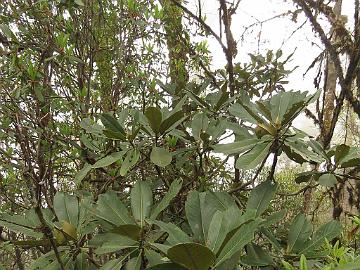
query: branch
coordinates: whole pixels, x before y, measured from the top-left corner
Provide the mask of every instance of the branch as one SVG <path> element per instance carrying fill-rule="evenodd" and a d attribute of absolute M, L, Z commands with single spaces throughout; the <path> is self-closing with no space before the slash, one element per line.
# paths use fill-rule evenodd
<path fill-rule="evenodd" d="M 323 29 L 317 21 L 311 10 L 309 5 L 307 4 L 306 0 L 292 0 L 302 8 L 306 16 L 310 21 L 315 31 L 319 36 L 326 49 L 329 53 L 332 62 L 333 61 L 341 89 L 339 96 L 336 101 L 336 105 L 334 110 L 333 117 L 329 134 L 325 137 L 323 142 L 325 147 L 329 145 L 334 132 L 335 127 L 340 113 L 342 108 L 345 97 L 346 97 L 352 106 L 355 112 L 360 116 L 360 102 L 353 97 L 351 90 L 351 86 L 355 73 L 357 67 L 359 63 L 360 57 L 360 48 L 354 48 L 353 52 L 350 56 L 350 60 L 347 71 L 345 76 L 342 68 L 340 58 L 338 53 L 335 48 L 331 43 L 330 39 L 328 39 Z"/>

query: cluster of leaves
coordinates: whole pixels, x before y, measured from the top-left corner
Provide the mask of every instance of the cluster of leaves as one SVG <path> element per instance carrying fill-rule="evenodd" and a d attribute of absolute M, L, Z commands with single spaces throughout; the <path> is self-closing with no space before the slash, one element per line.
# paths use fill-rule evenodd
<path fill-rule="evenodd" d="M 270 228 L 284 217 L 285 211 L 268 214 L 266 210 L 276 191 L 276 186 L 269 181 L 264 182 L 252 190 L 245 208 L 241 210 L 232 197 L 224 192 L 201 192 L 193 191 L 188 194 L 185 206 L 187 223 L 179 222 L 178 226 L 173 223 L 164 222 L 158 219 L 181 189 L 182 182 L 176 179 L 163 199 L 155 203 L 149 182 L 138 181 L 129 193 L 129 199 L 122 201 L 113 190 L 100 195 L 95 203 L 88 194 L 71 195 L 60 192 L 55 195 L 54 206 L 55 217 L 48 209 L 43 209 L 57 244 L 60 258 L 66 269 L 96 269 L 88 260 L 87 249 L 93 249 L 96 255 L 112 254 L 116 257 L 108 261 L 101 269 L 120 269 L 123 264 L 128 269 L 210 269 L 235 269 L 240 260 L 242 265 L 253 266 L 276 266 L 279 262 L 269 254 L 269 245 L 279 252 L 290 255 L 305 254 L 316 258 L 326 240 L 330 240 L 342 233 L 339 221 L 331 221 L 314 232 L 308 220 L 301 214 L 296 217 L 289 229 L 285 245 L 280 244 Z M 14 244 L 24 247 L 50 246 L 49 240 L 36 230 L 42 226 L 32 209 L 17 215 L 2 215 L 0 224 L 34 239 L 18 241 Z M 53 250 L 32 263 L 29 269 L 57 269 L 58 263 Z M 94 232 L 95 227 L 97 232 L 91 239 L 86 238 L 88 234 Z M 257 237 L 264 238 L 259 242 L 254 242 Z"/>
<path fill-rule="evenodd" d="M 130 192 L 121 191 L 122 201 L 116 191 L 108 191 L 98 195 L 95 201 L 90 193 L 78 192 L 73 195 L 57 192 L 54 198 L 53 210 L 43 209 L 43 214 L 56 242 L 57 250 L 50 251 L 32 263 L 29 269 L 52 269 L 62 263 L 66 269 L 94 269 L 101 264 L 93 257 L 89 257 L 89 251 L 93 249 L 97 256 L 112 255 L 100 269 L 120 269 L 124 264 L 126 269 L 235 269 L 239 264 L 251 267 L 276 267 L 282 262 L 276 258 L 301 257 L 300 264 L 304 264 L 305 256 L 319 260 L 324 255 L 322 247 L 325 243 L 340 235 L 341 227 L 338 221 L 332 221 L 313 231 L 312 225 L 303 214 L 296 215 L 286 234 L 277 235 L 274 226 L 284 218 L 285 211 L 270 213 L 266 210 L 276 191 L 277 186 L 274 182 L 274 174 L 270 172 L 268 179 L 252 190 L 244 208 L 238 205 L 232 196 L 225 192 L 207 192 L 188 191 L 182 180 L 169 180 L 164 183 L 167 191 L 163 199 L 154 201 L 153 189 L 157 186 L 156 181 L 137 181 Z M 329 155 L 335 155 L 335 165 L 321 175 L 333 174 L 337 166 L 353 166 L 359 157 L 348 152 L 357 150 L 343 145 L 326 152 L 314 141 L 307 140 L 305 134 L 297 132 L 291 127 L 292 121 L 315 96 L 297 92 L 281 92 L 264 101 L 236 103 L 229 108 L 230 114 L 257 127 L 253 130 L 231 124 L 237 140 L 228 144 L 217 144 L 218 138 L 226 132 L 226 120 L 212 120 L 204 113 L 196 113 L 189 122 L 182 109 L 186 96 L 172 111 L 151 107 L 147 108 L 144 114 L 137 110 L 127 111 L 119 115 L 119 119 L 108 113 L 99 116 L 102 126 L 90 119 L 84 119 L 81 125 L 86 132 L 81 141 L 90 150 L 100 152 L 101 146 L 113 142 L 112 151 L 85 165 L 74 179 L 80 187 L 92 170 L 112 168 L 109 172 L 114 177 L 123 177 L 129 174 L 142 159 L 148 159 L 159 168 L 184 167 L 183 153 L 194 151 L 194 149 L 183 149 L 178 146 L 177 141 L 194 142 L 201 151 L 215 151 L 230 155 L 239 155 L 235 166 L 244 170 L 263 167 L 267 158 L 273 153 L 273 164 L 276 164 L 276 157 L 283 152 L 290 158 L 299 162 L 318 162 L 331 161 Z M 41 246 L 51 248 L 51 242 L 42 232 L 43 225 L 33 209 L 17 215 L 1 215 L 0 225 L 33 238 L 22 241 L 14 241 L 15 245 L 26 247 Z M 185 198 L 185 215 L 172 217 L 172 211 L 164 211 L 176 196 Z M 181 204 L 174 209 L 183 209 Z M 190 125 L 190 134 L 186 124 Z M 319 176 L 319 184 L 323 182 Z M 284 262 L 285 267 L 291 267 Z"/>

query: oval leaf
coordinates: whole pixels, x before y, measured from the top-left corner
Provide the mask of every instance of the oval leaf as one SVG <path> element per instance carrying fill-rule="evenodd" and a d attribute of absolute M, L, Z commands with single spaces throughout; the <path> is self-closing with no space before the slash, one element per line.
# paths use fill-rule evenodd
<path fill-rule="evenodd" d="M 150 155 L 150 158 L 153 163 L 161 167 L 164 167 L 170 164 L 172 160 L 172 156 L 171 153 L 164 148 L 162 148 L 154 146 Z"/>
<path fill-rule="evenodd" d="M 172 261 L 183 266 L 187 269 L 192 270 L 208 270 L 215 261 L 215 256 L 213 252 L 209 249 L 201 244 L 195 243 L 183 243 L 174 246 L 169 249 L 167 253 L 168 258 Z"/>

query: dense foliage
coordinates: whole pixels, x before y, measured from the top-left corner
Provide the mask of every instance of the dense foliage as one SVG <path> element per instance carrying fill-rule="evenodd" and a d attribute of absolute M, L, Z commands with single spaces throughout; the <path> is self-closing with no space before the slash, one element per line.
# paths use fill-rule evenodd
<path fill-rule="evenodd" d="M 337 115 L 338 102 L 348 101 L 354 119 L 354 127 L 358 122 L 358 100 L 353 94 L 359 64 L 360 39 L 356 31 L 349 37 L 354 46 L 347 48 L 350 61 L 344 72 L 338 70 L 341 89 L 331 121 L 326 120 L 325 88 L 312 91 L 287 89 L 287 77 L 292 71 L 289 65 L 292 55 L 284 56 L 281 50 L 250 55 L 249 63 L 235 62 L 237 47 L 231 32 L 231 17 L 240 2 L 231 4 L 219 0 L 225 41 L 206 24 L 205 18 L 190 11 L 181 0 L 146 1 L 121 1 L 67 0 L 27 1 L 3 0 L 0 8 L 0 269 L 187 269 L 191 270 L 280 269 L 302 269 L 345 270 L 360 269 L 360 256 L 357 249 L 359 217 L 341 208 L 338 192 L 348 183 L 354 183 L 356 192 L 351 194 L 352 206 L 360 211 L 359 175 L 360 149 L 355 143 L 332 141 L 342 104 Z M 227 63 L 223 69 L 212 71 L 211 55 L 206 42 L 209 37 L 215 37 L 223 50 Z M 305 113 L 319 125 L 319 138 L 313 138 L 293 125 L 299 115 Z M 317 30 L 311 15 L 313 9 L 327 17 L 333 7 L 323 4 L 315 9 L 310 1 L 294 1 L 299 9 L 295 13 L 303 11 Z M 323 41 L 334 62 L 345 54 Z M 311 104 L 315 104 L 316 112 L 310 111 Z M 309 204 L 309 190 L 313 193 Z M 354 5 L 359 12 L 358 0 Z"/>

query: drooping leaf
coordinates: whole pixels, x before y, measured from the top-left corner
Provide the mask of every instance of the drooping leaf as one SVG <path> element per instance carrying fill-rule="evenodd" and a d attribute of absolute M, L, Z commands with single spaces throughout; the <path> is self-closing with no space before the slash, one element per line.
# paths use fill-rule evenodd
<path fill-rule="evenodd" d="M 99 269 L 102 270 L 108 270 L 121 269 L 121 268 L 124 264 L 127 259 L 128 259 L 128 254 L 117 259 L 110 260 L 104 265 Z"/>
<path fill-rule="evenodd" d="M 287 250 L 288 253 L 302 249 L 312 233 L 312 225 L 307 219 L 304 214 L 298 214 L 294 219 L 289 229 L 288 239 Z"/>
<path fill-rule="evenodd" d="M 145 248 L 144 250 L 145 256 L 148 262 L 148 267 L 154 266 L 157 265 L 162 264 L 164 263 L 162 254 L 159 253 L 154 250 L 149 248 Z"/>
<path fill-rule="evenodd" d="M 104 131 L 103 129 L 103 133 L 107 138 L 111 139 L 116 140 L 126 141 L 126 137 L 122 133 L 111 130 L 105 129 Z"/>
<path fill-rule="evenodd" d="M 40 226 L 41 224 L 34 210 L 32 208 L 31 210 L 27 210 L 22 213 L 15 215 L 4 214 L 0 214 L 0 226 L 3 226 L 7 228 L 12 231 L 21 233 L 28 236 L 36 238 L 40 238 L 44 235 L 36 229 L 36 228 Z"/>
<path fill-rule="evenodd" d="M 131 219 L 125 206 L 118 197 L 114 191 L 110 191 L 106 193 L 99 196 L 95 213 L 94 212 L 95 216 L 105 221 L 109 224 L 116 226 L 124 224 L 134 224 L 133 220 Z"/>
<path fill-rule="evenodd" d="M 174 113 L 170 115 L 170 116 L 163 120 L 159 128 L 159 133 L 162 134 L 166 133 L 168 131 L 177 127 L 184 119 L 184 114 L 182 111 L 178 111 Z"/>
<path fill-rule="evenodd" d="M 239 157 L 236 162 L 236 168 L 246 170 L 253 169 L 262 162 L 263 162 L 266 157 L 268 156 L 270 147 L 271 147 L 272 142 L 263 142 L 258 144 L 253 148 L 244 154 Z"/>
<path fill-rule="evenodd" d="M 163 148 L 155 146 L 152 149 L 150 156 L 151 161 L 155 164 L 161 167 L 165 167 L 170 164 L 172 160 L 172 156 L 170 152 L 164 148 Z"/>
<path fill-rule="evenodd" d="M 126 154 L 126 156 L 122 164 L 121 163 L 120 174 L 121 176 L 125 176 L 130 169 L 138 162 L 140 155 L 140 154 L 139 150 L 135 149 L 130 149 Z"/>
<path fill-rule="evenodd" d="M 251 138 L 249 139 L 245 139 L 240 141 L 232 142 L 234 143 L 223 144 L 219 144 L 212 146 L 215 152 L 219 152 L 227 155 L 236 154 L 240 154 L 253 148 L 260 142 L 260 140 L 256 138 Z"/>
<path fill-rule="evenodd" d="M 264 266 L 271 265 L 272 263 L 272 257 L 263 249 L 258 245 L 250 243 L 246 247 L 246 256 L 241 257 L 241 262 L 246 265 L 251 266 Z"/>
<path fill-rule="evenodd" d="M 277 185 L 275 184 L 271 181 L 268 180 L 260 184 L 250 192 L 250 195 L 247 204 L 246 208 L 247 210 L 251 209 L 255 209 L 256 211 L 256 215 L 259 216 L 267 209 L 270 203 L 270 202 L 274 196 L 277 188 Z"/>
<path fill-rule="evenodd" d="M 175 245 L 179 243 L 190 242 L 191 242 L 191 240 L 189 236 L 173 223 L 167 223 L 160 221 L 152 221 L 152 223 L 160 227 L 161 230 L 167 232 L 169 236 L 168 236 L 167 240 L 171 245 Z"/>
<path fill-rule="evenodd" d="M 122 136 L 126 137 L 126 134 L 123 128 L 117 119 L 110 114 L 108 113 L 103 113 L 100 118 L 101 121 L 105 128 L 114 132 L 122 134 Z"/>
<path fill-rule="evenodd" d="M 205 229 L 203 225 L 203 210 L 202 206 L 204 205 L 204 202 L 206 194 L 204 193 L 200 193 L 196 191 L 192 191 L 188 194 L 187 199 L 185 205 L 185 210 L 187 219 L 190 226 L 194 235 L 194 237 L 202 242 L 204 242 L 206 233 L 205 234 Z"/>
<path fill-rule="evenodd" d="M 299 140 L 295 141 L 297 142 L 289 141 L 288 139 L 284 142 L 286 146 L 287 146 L 295 153 L 301 156 L 304 160 L 309 161 L 313 161 L 319 163 L 323 162 L 324 161 L 323 158 L 312 151 L 308 149 L 307 145 L 303 142 Z"/>
<path fill-rule="evenodd" d="M 335 149 L 335 156 L 334 154 L 335 159 L 335 163 L 336 165 L 340 164 L 340 163 L 348 154 L 350 150 L 350 146 L 343 144 L 339 144 L 341 145 L 337 145 Z"/>
<path fill-rule="evenodd" d="M 79 214 L 78 201 L 77 197 L 72 195 L 66 194 L 62 192 L 58 192 L 55 194 L 54 201 L 54 209 L 57 216 L 60 222 L 62 221 L 66 221 L 75 227 L 79 226 L 78 225 L 78 216 Z"/>
<path fill-rule="evenodd" d="M 202 134 L 206 132 L 209 124 L 209 119 L 205 113 L 197 113 L 193 118 L 191 123 L 192 135 L 193 135 L 195 139 L 200 139 Z"/>
<path fill-rule="evenodd" d="M 210 250 L 211 250 L 216 254 L 223 242 L 226 237 L 228 230 L 227 220 L 224 217 L 224 213 L 220 211 L 216 211 L 212 219 L 209 227 L 207 240 L 206 243 Z"/>
<path fill-rule="evenodd" d="M 213 252 L 206 247 L 200 244 L 196 243 L 184 243 L 173 246 L 169 249 L 167 253 L 168 258 L 172 261 L 183 266 L 187 269 L 192 270 L 208 270 L 211 265 L 215 262 L 215 256 Z"/>
<path fill-rule="evenodd" d="M 236 103 L 229 108 L 230 115 L 231 114 L 235 116 L 244 121 L 246 121 L 252 124 L 264 123 L 262 122 L 264 122 L 262 118 L 257 114 L 257 112 L 252 109 L 248 106 L 244 106 L 244 104 L 240 104 Z"/>
<path fill-rule="evenodd" d="M 159 108 L 155 107 L 150 107 L 146 109 L 145 114 L 146 117 L 149 123 L 152 130 L 155 134 L 158 134 L 160 130 L 160 128 L 162 121 L 162 113 Z"/>
<path fill-rule="evenodd" d="M 182 186 L 182 180 L 180 179 L 175 179 L 171 184 L 168 191 L 160 202 L 152 211 L 150 218 L 151 219 L 155 220 L 160 213 L 166 208 L 167 208 L 172 199 L 173 200 L 180 190 Z"/>
<path fill-rule="evenodd" d="M 92 169 L 92 165 L 88 163 L 86 163 L 82 169 L 76 174 L 74 180 L 77 185 L 79 185 L 81 182 L 91 170 Z"/>
<path fill-rule="evenodd" d="M 133 215 L 136 220 L 140 222 L 140 226 L 143 227 L 145 218 L 149 217 L 150 215 L 151 208 L 153 203 L 153 198 L 151 189 L 148 182 L 144 181 L 137 181 L 131 191 L 131 207 Z"/>
<path fill-rule="evenodd" d="M 271 214 L 270 216 L 266 217 L 265 221 L 262 224 L 263 227 L 268 227 L 281 221 L 284 217 L 286 213 L 286 210 L 284 209 L 277 212 Z"/>
<path fill-rule="evenodd" d="M 308 252 L 320 247 L 324 243 L 326 238 L 329 242 L 330 241 L 341 233 L 342 227 L 339 221 L 333 220 L 321 226 L 315 233 L 311 240 L 307 242 L 305 246 L 297 252 L 306 254 L 306 252 Z"/>
<path fill-rule="evenodd" d="M 118 237 L 111 239 L 103 244 L 95 250 L 96 254 L 100 255 L 108 253 L 110 253 L 125 249 L 132 248 L 137 248 L 139 245 L 139 243 L 127 237 L 118 236 Z"/>
<path fill-rule="evenodd" d="M 326 173 L 321 175 L 318 180 L 319 184 L 326 187 L 332 187 L 336 185 L 337 183 L 337 179 L 335 175 L 331 173 Z"/>
<path fill-rule="evenodd" d="M 141 229 L 142 228 L 137 225 L 131 224 L 123 224 L 125 225 L 120 225 L 111 230 L 112 233 L 115 233 L 129 238 L 134 240 L 138 240 L 140 236 Z"/>
<path fill-rule="evenodd" d="M 313 171 L 307 171 L 309 172 L 305 172 L 299 173 L 296 175 L 295 182 L 298 183 L 308 182 L 312 179 L 313 179 L 317 180 L 321 174 L 319 172 Z"/>
<path fill-rule="evenodd" d="M 228 209 L 232 207 L 236 207 L 237 206 L 234 200 L 228 193 L 224 192 L 219 192 L 208 191 L 206 194 L 205 199 L 205 203 L 204 207 L 222 211 L 226 211 Z M 213 213 L 215 212 L 214 210 Z"/>
<path fill-rule="evenodd" d="M 106 167 L 121 159 L 124 153 L 122 152 L 115 152 L 99 160 L 94 164 L 93 163 L 92 168 L 96 169 L 97 168 L 101 168 Z"/>
<path fill-rule="evenodd" d="M 247 222 L 255 219 L 255 211 L 249 210 L 242 214 L 237 206 L 231 206 L 224 211 L 222 210 L 217 210 L 212 216 L 207 235 L 207 239 L 206 244 L 213 252 L 217 254 L 226 243 L 234 234 L 239 227 Z"/>
<path fill-rule="evenodd" d="M 125 270 L 139 270 L 141 269 L 142 261 L 142 257 L 141 253 L 136 257 L 132 258 L 127 262 L 125 266 Z"/>
<path fill-rule="evenodd" d="M 351 147 L 347 155 L 341 159 L 340 164 L 341 167 L 343 168 L 354 167 L 360 164 L 360 148 L 356 147 Z"/>
<path fill-rule="evenodd" d="M 225 245 L 216 259 L 216 266 L 219 265 L 225 261 L 244 248 L 246 244 L 247 244 L 253 240 L 255 231 L 256 231 L 261 221 L 259 219 L 252 221 L 245 224 L 241 226 Z"/>

